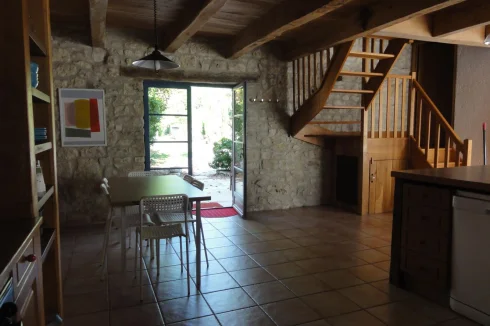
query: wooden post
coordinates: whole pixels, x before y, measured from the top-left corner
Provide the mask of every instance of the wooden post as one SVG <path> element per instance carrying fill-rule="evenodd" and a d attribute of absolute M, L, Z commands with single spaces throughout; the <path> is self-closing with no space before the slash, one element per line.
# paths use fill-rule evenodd
<path fill-rule="evenodd" d="M 316 52 L 312 55 L 314 55 L 313 65 L 314 79 L 314 86 L 315 90 L 318 89 L 317 72 L 317 54 Z"/>
<path fill-rule="evenodd" d="M 296 60 L 293 60 L 292 63 L 292 70 L 293 92 L 293 112 L 295 112 L 297 108 L 296 105 Z"/>
<path fill-rule="evenodd" d="M 471 166 L 472 152 L 472 140 L 468 139 L 465 139 L 464 142 L 464 146 L 463 165 L 466 166 Z"/>
<path fill-rule="evenodd" d="M 323 80 L 324 72 L 324 50 L 321 50 L 320 53 L 320 85 L 322 81 Z"/>
<path fill-rule="evenodd" d="M 440 132 L 441 126 L 439 122 L 436 117 L 435 121 L 436 125 L 435 142 L 434 162 L 434 167 L 437 168 L 438 166 L 439 153 L 440 139 Z"/>
<path fill-rule="evenodd" d="M 402 90 L 402 99 L 401 118 L 401 138 L 404 138 L 405 122 L 405 118 L 404 120 L 405 114 L 405 110 L 407 107 L 408 109 L 407 96 L 406 86 L 407 87 L 406 79 L 403 79 Z M 407 119 L 409 113 L 407 109 Z M 410 136 L 409 134 L 406 136 Z"/>
<path fill-rule="evenodd" d="M 394 138 L 398 138 L 398 119 L 399 99 L 399 82 L 398 78 L 394 78 L 395 82 L 395 90 L 394 109 L 394 117 L 393 122 Z M 402 115 L 403 113 L 403 109 L 401 109 Z"/>
<path fill-rule="evenodd" d="M 307 61 L 308 67 L 307 72 L 308 70 L 308 97 L 310 97 L 311 93 L 311 61 L 311 55 L 308 55 Z"/>
<path fill-rule="evenodd" d="M 425 152 L 426 160 L 428 161 L 430 145 L 430 141 L 431 125 L 431 113 L 432 113 L 430 109 L 428 109 L 427 112 L 427 117 L 426 136 L 426 145 L 425 143 L 426 154 Z"/>
<path fill-rule="evenodd" d="M 421 98 L 420 97 L 419 102 L 417 116 L 417 124 L 416 128 L 417 138 L 417 142 L 420 149 L 421 146 L 421 141 L 422 129 L 421 131 L 422 125 L 421 125 L 423 106 L 423 99 Z"/>
<path fill-rule="evenodd" d="M 446 136 L 445 157 L 444 160 L 444 167 L 447 168 L 450 160 L 450 152 L 452 147 L 451 144 L 451 139 L 448 133 Z"/>
<path fill-rule="evenodd" d="M 388 78 L 386 79 L 387 83 L 387 91 L 386 110 L 386 138 L 390 138 L 391 130 L 390 132 L 391 126 L 390 122 L 391 114 L 391 78 Z"/>
<path fill-rule="evenodd" d="M 378 138 L 382 138 L 382 108 L 383 104 L 382 87 L 379 92 L 379 106 L 378 123 Z"/>
<path fill-rule="evenodd" d="M 303 93 L 303 104 L 306 99 L 307 99 L 305 89 L 306 91 L 306 86 L 305 69 L 305 60 L 303 56 L 301 59 L 302 71 L 302 75 Z"/>

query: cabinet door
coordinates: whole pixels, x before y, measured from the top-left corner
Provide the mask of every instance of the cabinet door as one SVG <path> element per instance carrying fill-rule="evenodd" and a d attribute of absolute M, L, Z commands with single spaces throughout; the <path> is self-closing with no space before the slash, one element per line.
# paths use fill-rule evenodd
<path fill-rule="evenodd" d="M 20 316 L 24 326 L 42 326 L 43 324 L 41 320 L 40 320 L 38 296 L 37 290 L 37 286 L 36 281 L 34 281 L 31 288 L 27 290 L 29 293 L 23 305 L 20 309 L 21 316 Z"/>
<path fill-rule="evenodd" d="M 369 195 L 369 214 L 375 214 L 389 212 L 393 211 L 394 185 L 394 178 L 391 177 L 391 171 L 402 170 L 406 168 L 406 161 L 402 160 L 378 160 L 376 161 L 372 161 L 370 165 L 370 172 L 369 176 L 370 180 Z"/>

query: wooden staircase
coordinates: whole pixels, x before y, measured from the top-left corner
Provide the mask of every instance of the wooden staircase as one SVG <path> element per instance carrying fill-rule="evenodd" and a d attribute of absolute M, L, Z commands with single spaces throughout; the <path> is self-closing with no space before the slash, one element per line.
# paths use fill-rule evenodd
<path fill-rule="evenodd" d="M 359 112 L 363 111 L 369 108 L 407 42 L 406 40 L 389 40 L 379 39 L 377 48 L 374 39 L 367 38 L 363 40 L 364 47 L 362 51 L 354 50 L 355 40 L 340 45 L 333 49 L 324 50 L 293 61 L 293 99 L 294 113 L 291 119 L 290 134 L 296 138 L 318 145 L 323 144 L 323 137 L 361 137 L 361 120 L 335 120 L 322 118 L 322 113 L 328 110 L 350 110 L 356 113 L 352 116 L 360 116 Z M 337 105 L 328 103 L 330 98 L 344 94 L 359 95 L 358 103 L 362 105 Z M 344 77 L 349 78 L 360 78 L 363 82 L 363 89 L 350 89 L 338 87 Z M 361 58 L 364 63 L 369 62 L 364 67 L 363 71 L 354 71 L 347 68 L 346 63 L 349 58 Z M 354 125 L 349 131 L 342 130 L 342 126 Z"/>

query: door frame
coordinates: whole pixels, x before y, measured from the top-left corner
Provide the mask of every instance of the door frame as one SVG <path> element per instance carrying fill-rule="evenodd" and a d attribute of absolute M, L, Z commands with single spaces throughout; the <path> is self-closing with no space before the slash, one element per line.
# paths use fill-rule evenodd
<path fill-rule="evenodd" d="M 232 196 L 233 208 L 240 214 L 242 218 L 246 219 L 247 205 L 247 148 L 246 150 L 247 142 L 247 82 L 245 81 L 238 84 L 233 87 L 233 92 L 232 125 L 232 169 L 231 173 L 232 183 Z M 239 88 L 243 88 L 243 170 L 243 209 L 240 209 L 235 203 L 235 139 L 235 90 Z"/>

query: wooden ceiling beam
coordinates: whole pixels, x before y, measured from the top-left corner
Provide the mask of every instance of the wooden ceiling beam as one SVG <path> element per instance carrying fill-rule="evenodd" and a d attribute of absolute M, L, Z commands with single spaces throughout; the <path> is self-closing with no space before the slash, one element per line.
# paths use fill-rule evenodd
<path fill-rule="evenodd" d="M 490 0 L 471 0 L 438 12 L 433 15 L 432 36 L 437 37 L 445 36 L 465 30 L 476 26 L 487 25 L 490 21 Z"/>
<path fill-rule="evenodd" d="M 99 47 L 104 48 L 105 44 L 106 21 L 108 4 L 108 0 L 89 0 L 90 23 L 91 35 L 91 41 L 93 47 Z"/>
<path fill-rule="evenodd" d="M 412 18 L 428 14 L 462 2 L 465 0 L 412 0 L 408 1 L 388 0 L 382 0 L 352 13 L 348 18 L 339 20 L 331 19 L 318 20 L 307 25 L 303 29 L 293 42 L 287 43 L 283 51 L 285 60 L 291 60 L 322 49 L 348 41 L 370 35 L 391 26 Z M 332 31 L 330 33 L 318 31 Z"/>
<path fill-rule="evenodd" d="M 225 4 L 228 0 L 205 0 L 202 7 L 196 6 L 196 9 L 187 7 L 182 17 L 176 20 L 176 22 L 166 30 L 163 36 L 163 42 L 161 42 L 161 48 L 166 52 L 174 52 L 182 46 L 182 45 L 199 31 L 203 25 L 207 23 L 211 17 L 219 11 Z"/>
<path fill-rule="evenodd" d="M 284 33 L 308 23 L 328 13 L 345 5 L 355 0 L 312 0 L 306 1 L 288 0 L 278 5 L 269 11 L 262 17 L 256 20 L 242 31 L 232 40 L 227 56 L 234 59 L 239 57 L 272 40 L 280 36 Z"/>

